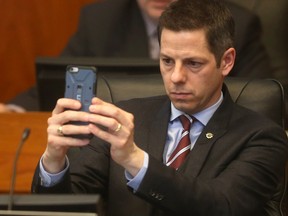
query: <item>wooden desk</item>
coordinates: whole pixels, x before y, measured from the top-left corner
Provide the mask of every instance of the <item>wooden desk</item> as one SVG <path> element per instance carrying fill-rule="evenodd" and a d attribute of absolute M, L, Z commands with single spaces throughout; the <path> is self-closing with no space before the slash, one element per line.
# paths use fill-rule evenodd
<path fill-rule="evenodd" d="M 24 129 L 28 127 L 31 130 L 30 135 L 22 148 L 18 162 L 15 189 L 15 193 L 30 193 L 31 183 L 34 171 L 39 159 L 44 151 L 46 146 L 47 134 L 46 132 L 47 128 L 47 119 L 52 114 L 44 112 L 28 112 L 22 114 L 8 113 L 0 113 L 0 193 L 8 193 L 9 191 L 14 157 Z"/>

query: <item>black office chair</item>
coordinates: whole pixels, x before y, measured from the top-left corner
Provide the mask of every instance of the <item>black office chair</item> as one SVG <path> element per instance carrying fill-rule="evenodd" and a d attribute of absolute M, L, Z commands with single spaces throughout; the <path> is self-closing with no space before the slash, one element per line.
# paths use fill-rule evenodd
<path fill-rule="evenodd" d="M 236 103 L 260 113 L 270 118 L 284 128 L 285 124 L 284 120 L 285 112 L 284 94 L 282 85 L 278 81 L 270 79 L 257 79 L 251 80 L 244 78 L 227 77 L 225 82 L 229 89 L 232 98 Z M 115 103 L 119 101 L 134 98 L 140 98 L 165 94 L 165 91 L 162 79 L 160 74 L 139 74 L 129 75 L 119 74 L 121 75 L 114 74 L 110 74 L 99 78 L 97 86 L 97 95 L 101 98 L 109 102 Z"/>

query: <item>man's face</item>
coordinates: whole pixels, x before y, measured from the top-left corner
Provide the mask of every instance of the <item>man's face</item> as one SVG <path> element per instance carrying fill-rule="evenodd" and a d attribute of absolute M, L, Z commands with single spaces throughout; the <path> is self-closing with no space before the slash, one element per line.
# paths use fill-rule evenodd
<path fill-rule="evenodd" d="M 152 19 L 157 20 L 158 20 L 163 11 L 164 11 L 169 4 L 170 3 L 176 0 L 138 0 L 139 5 L 141 9 L 147 13 Z"/>
<path fill-rule="evenodd" d="M 220 97 L 223 79 L 229 72 L 233 66 L 235 55 L 235 50 L 231 48 L 225 52 L 222 58 L 220 67 L 217 68 L 215 57 L 208 48 L 204 30 L 185 31 L 175 32 L 165 29 L 163 29 L 161 37 L 160 56 L 160 68 L 166 91 L 170 99 L 176 108 L 190 114 L 193 114 L 202 110 L 214 104 Z"/>

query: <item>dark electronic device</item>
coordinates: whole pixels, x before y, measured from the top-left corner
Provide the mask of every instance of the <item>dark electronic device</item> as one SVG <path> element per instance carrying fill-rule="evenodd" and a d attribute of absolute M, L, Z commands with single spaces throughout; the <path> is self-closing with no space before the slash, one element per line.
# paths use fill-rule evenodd
<path fill-rule="evenodd" d="M 91 101 L 93 97 L 95 97 L 96 91 L 95 93 L 96 85 L 96 68 L 91 66 L 67 66 L 66 72 L 65 85 L 65 98 L 68 98 L 75 99 L 81 102 L 81 107 L 80 111 L 90 112 L 89 111 L 89 106 L 91 105 Z M 92 134 L 87 134 L 89 135 L 72 135 L 72 137 L 79 138 L 88 138 L 88 139 L 92 138 Z M 73 124 L 82 125 L 88 124 L 88 122 L 69 122 L 69 124 Z"/>
<path fill-rule="evenodd" d="M 81 111 L 84 111 L 89 112 L 89 107 L 91 103 L 91 98 L 95 97 L 96 91 L 95 93 L 96 85 L 96 68 L 91 66 L 67 66 L 65 82 L 66 82 L 65 89 L 65 97 L 75 99 L 81 102 L 82 106 L 81 107 Z"/>

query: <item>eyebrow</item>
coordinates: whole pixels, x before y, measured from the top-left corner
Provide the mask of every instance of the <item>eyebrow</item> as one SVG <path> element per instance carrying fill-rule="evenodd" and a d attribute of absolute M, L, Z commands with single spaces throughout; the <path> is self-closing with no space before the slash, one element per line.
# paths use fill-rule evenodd
<path fill-rule="evenodd" d="M 199 57 L 200 56 L 196 57 L 198 56 L 194 57 L 188 57 L 181 59 L 182 62 L 191 61 L 200 61 L 198 60 L 202 61 L 205 61 L 205 58 Z M 168 58 L 173 59 L 174 59 L 174 58 L 166 54 L 160 53 L 160 57 Z"/>

